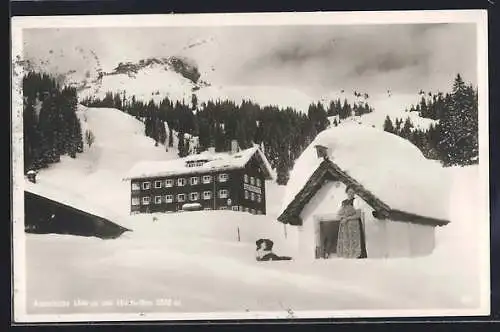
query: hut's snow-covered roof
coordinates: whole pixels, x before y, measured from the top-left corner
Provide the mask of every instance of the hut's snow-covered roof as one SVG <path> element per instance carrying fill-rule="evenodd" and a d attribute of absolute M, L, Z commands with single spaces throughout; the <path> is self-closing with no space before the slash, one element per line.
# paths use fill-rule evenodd
<path fill-rule="evenodd" d="M 450 208 L 450 179 L 448 174 L 438 162 L 426 159 L 418 148 L 405 139 L 378 129 L 353 123 L 331 128 L 320 133 L 295 162 L 282 203 L 282 213 L 306 184 L 313 173 L 324 159 L 318 158 L 315 146 L 320 145 L 328 148 L 329 159 L 345 172 L 392 209 L 398 210 L 426 217 L 448 220 Z"/>
<path fill-rule="evenodd" d="M 91 203 L 83 196 L 73 192 L 71 193 L 60 188 L 46 183 L 39 182 L 35 184 L 26 180 L 24 183 L 24 191 L 55 201 L 73 208 L 108 220 L 119 224 L 124 220 L 125 216 L 119 216 L 105 207 Z"/>
<path fill-rule="evenodd" d="M 259 147 L 256 145 L 251 148 L 233 153 L 223 152 L 215 153 L 207 151 L 194 155 L 189 156 L 182 158 L 165 161 L 142 161 L 134 165 L 125 178 L 127 180 L 138 178 L 156 177 L 185 174 L 201 173 L 243 168 L 250 160 L 254 155 L 258 154 L 263 163 L 263 167 L 266 173 L 266 178 L 272 178 L 272 169 L 266 157 Z M 196 165 L 197 161 L 204 162 Z"/>

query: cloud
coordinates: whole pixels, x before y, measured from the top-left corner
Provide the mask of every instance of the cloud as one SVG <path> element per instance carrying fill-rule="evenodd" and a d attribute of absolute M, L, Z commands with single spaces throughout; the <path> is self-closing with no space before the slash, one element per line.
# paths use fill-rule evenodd
<path fill-rule="evenodd" d="M 466 79 L 476 83 L 476 47 L 475 26 L 471 24 L 395 24 L 389 25 L 342 25 L 274 26 L 131 28 L 83 29 L 39 29 L 25 32 L 26 53 L 36 56 L 53 57 L 63 52 L 65 56 L 57 61 L 58 65 L 67 69 L 83 70 L 90 62 L 75 50 L 79 48 L 95 50 L 103 67 L 113 68 L 120 61 L 133 61 L 152 56 L 185 55 L 194 59 L 199 65 L 204 78 L 216 84 L 231 85 L 291 86 L 304 90 L 324 90 L 357 89 L 371 92 L 391 90 L 405 92 L 413 92 L 423 89 L 448 89 L 454 76 L 460 72 Z"/>
<path fill-rule="evenodd" d="M 299 81 L 306 86 L 315 85 L 326 88 L 361 88 L 384 91 L 388 88 L 407 91 L 417 89 L 420 84 L 422 88 L 433 87 L 443 88 L 443 76 L 447 80 L 458 72 L 467 72 L 469 79 L 474 81 L 475 61 L 475 31 L 473 25 L 460 24 L 448 25 L 444 24 L 434 25 L 413 25 L 352 26 L 330 27 L 314 31 L 303 31 L 302 35 L 288 40 L 259 54 L 238 71 L 238 76 L 245 77 L 246 82 L 257 84 L 263 77 L 272 81 Z"/>

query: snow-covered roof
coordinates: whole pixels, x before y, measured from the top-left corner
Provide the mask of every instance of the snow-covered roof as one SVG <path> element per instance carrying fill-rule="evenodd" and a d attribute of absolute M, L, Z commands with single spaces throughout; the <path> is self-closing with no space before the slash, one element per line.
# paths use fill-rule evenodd
<path fill-rule="evenodd" d="M 259 147 L 256 145 L 251 148 L 234 153 L 222 152 L 214 153 L 216 152 L 205 151 L 198 154 L 172 160 L 164 161 L 143 161 L 134 165 L 125 178 L 127 180 L 138 178 L 157 177 L 209 172 L 243 168 L 255 154 L 258 154 L 263 163 L 263 167 L 266 173 L 267 178 L 272 178 L 272 169 L 266 157 Z M 195 163 L 200 160 L 199 164 Z M 187 164 L 191 164 L 190 168 Z"/>
<path fill-rule="evenodd" d="M 363 125 L 353 123 L 328 129 L 320 133 L 296 161 L 289 180 L 282 204 L 281 213 L 285 210 L 306 184 L 313 173 L 323 160 L 317 156 L 315 145 L 325 146 L 328 150 L 329 159 L 342 170 L 392 209 L 414 214 L 425 217 L 448 220 L 451 211 L 450 198 L 451 185 L 449 175 L 438 162 L 426 159 L 418 148 L 408 141 L 395 135 Z"/>
<path fill-rule="evenodd" d="M 25 180 L 24 185 L 24 191 L 55 201 L 73 208 L 108 220 L 118 224 L 125 218 L 122 216 L 118 216 L 104 207 L 91 203 L 83 196 L 79 195 L 45 183 L 33 183 Z"/>

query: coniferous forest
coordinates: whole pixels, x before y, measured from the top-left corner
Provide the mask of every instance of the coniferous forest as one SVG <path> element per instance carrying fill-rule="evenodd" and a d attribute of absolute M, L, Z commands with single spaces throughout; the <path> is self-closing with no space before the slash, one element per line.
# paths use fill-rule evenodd
<path fill-rule="evenodd" d="M 272 166 L 277 172 L 277 183 L 283 185 L 287 183 L 290 170 L 296 160 L 317 134 L 330 126 L 329 116 L 334 116 L 333 125 L 352 116 L 359 116 L 374 111 L 366 102 L 350 104 L 345 100 L 332 100 L 326 108 L 321 102 L 311 104 L 305 114 L 294 109 L 268 105 L 262 106 L 249 100 L 238 103 L 227 100 L 218 100 L 199 103 L 194 93 L 189 103 L 171 100 L 166 97 L 160 103 L 139 101 L 132 95 L 130 99 L 123 93 L 109 93 L 103 99 L 91 98 L 80 101 L 84 106 L 117 108 L 143 122 L 145 135 L 154 139 L 156 145 L 163 145 L 167 151 L 174 143 L 175 134 L 179 158 L 194 152 L 189 137 L 197 136 L 198 140 L 195 152 L 201 152 L 212 146 L 218 151 L 229 151 L 231 140 L 235 139 L 243 150 L 255 144 L 260 145 Z M 409 118 L 386 118 L 383 129 L 406 139 L 418 147 L 426 158 L 440 160 L 444 166 L 478 164 L 478 115 L 477 90 L 462 80 L 461 75 L 456 76 L 451 93 L 423 95 L 420 103 L 409 108 L 405 112 L 418 112 L 419 116 L 437 121 L 427 129 L 416 128 Z M 82 131 L 76 112 L 78 102 L 76 88 L 59 86 L 54 78 L 44 74 L 31 72 L 23 77 L 24 111 L 24 142 L 25 170 L 42 168 L 59 161 L 61 155 L 68 155 L 74 158 L 84 149 Z M 85 139 L 89 145 L 95 140 L 91 133 L 85 133 Z"/>
<path fill-rule="evenodd" d="M 387 116 L 384 123 L 384 130 L 395 134 L 410 141 L 420 149 L 426 158 L 440 161 L 445 166 L 465 166 L 479 163 L 478 120 L 478 92 L 472 85 L 464 82 L 461 76 L 457 74 L 450 93 L 439 93 L 435 94 L 429 93 L 427 97 L 421 92 L 422 97 L 419 105 L 412 105 L 406 112 L 417 112 L 420 117 L 437 120 L 437 124 L 431 124 L 427 130 L 415 128 L 409 117 L 405 120 L 397 118 L 393 121 Z"/>
<path fill-rule="evenodd" d="M 197 153 L 214 146 L 216 151 L 229 151 L 231 140 L 236 139 L 241 149 L 249 148 L 254 144 L 260 145 L 273 168 L 277 170 L 277 183 L 283 185 L 287 183 L 289 174 L 294 162 L 315 137 L 320 132 L 330 126 L 329 116 L 335 116 L 342 120 L 354 114 L 360 115 L 374 111 L 367 103 L 350 103 L 337 99 L 325 107 L 320 102 L 309 105 L 307 115 L 290 107 L 262 106 L 249 100 L 238 104 L 228 100 L 221 100 L 199 103 L 194 93 L 190 103 L 169 100 L 165 98 L 157 105 L 152 100 L 148 102 L 137 101 L 134 96 L 129 100 L 122 94 L 109 92 L 103 99 L 94 98 L 83 100 L 82 104 L 92 107 L 110 107 L 117 108 L 144 122 L 145 128 L 145 135 L 154 139 L 156 145 L 163 144 L 166 149 L 173 146 L 173 135 L 177 135 L 179 157 L 186 156 L 190 150 L 188 137 L 194 136 L 198 137 Z M 168 133 L 165 127 L 165 122 L 168 126 Z"/>
<path fill-rule="evenodd" d="M 76 89 L 69 87 L 62 87 L 58 85 L 55 79 L 47 75 L 30 72 L 23 77 L 23 103 L 24 149 L 24 170 L 45 168 L 52 163 L 59 162 L 62 155 L 68 155 L 73 158 L 83 151 L 83 139 L 80 121 L 77 117 L 76 112 L 78 102 Z"/>

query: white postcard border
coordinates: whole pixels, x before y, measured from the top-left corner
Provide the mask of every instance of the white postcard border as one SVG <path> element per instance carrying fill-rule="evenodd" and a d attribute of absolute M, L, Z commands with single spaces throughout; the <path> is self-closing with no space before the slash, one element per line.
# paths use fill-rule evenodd
<path fill-rule="evenodd" d="M 350 318 L 395 317 L 460 316 L 477 316 L 490 314 L 490 257 L 489 204 L 489 147 L 488 124 L 488 57 L 487 12 L 483 10 L 439 10 L 431 11 L 355 12 L 274 13 L 220 14 L 185 14 L 137 15 L 68 16 L 12 17 L 12 58 L 22 54 L 23 40 L 23 29 L 37 28 L 120 27 L 162 27 L 214 26 L 249 26 L 304 25 L 345 25 L 435 23 L 473 23 L 477 25 L 477 63 L 478 69 L 480 174 L 483 208 L 479 213 L 482 221 L 479 241 L 481 256 L 481 306 L 475 309 L 445 310 L 361 310 L 323 311 L 299 311 L 293 313 L 293 318 Z M 25 235 L 24 230 L 23 157 L 22 95 L 15 91 L 20 91 L 22 76 L 13 77 L 12 86 L 13 90 L 12 131 L 13 192 L 12 196 L 14 284 L 13 290 L 14 322 L 65 322 L 110 321 L 191 320 L 264 319 L 284 319 L 291 318 L 290 313 L 284 312 L 164 313 L 99 314 L 37 315 L 26 314 Z"/>

